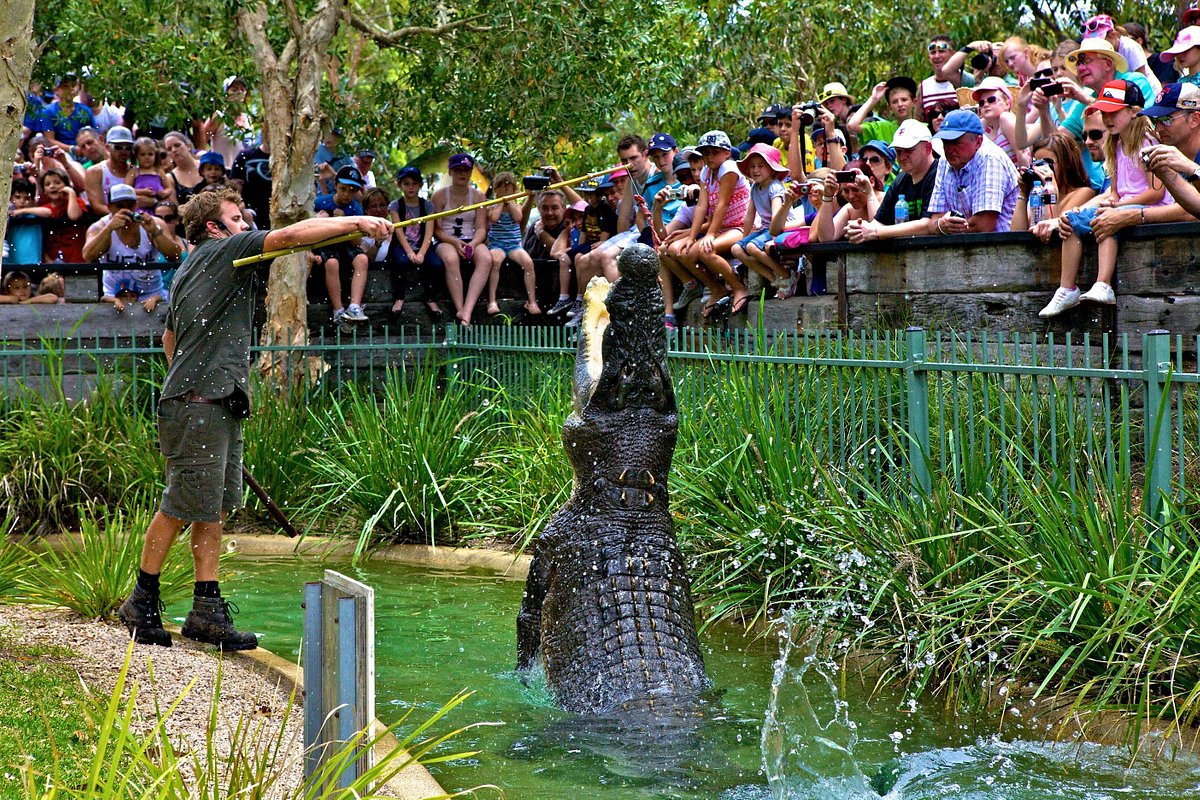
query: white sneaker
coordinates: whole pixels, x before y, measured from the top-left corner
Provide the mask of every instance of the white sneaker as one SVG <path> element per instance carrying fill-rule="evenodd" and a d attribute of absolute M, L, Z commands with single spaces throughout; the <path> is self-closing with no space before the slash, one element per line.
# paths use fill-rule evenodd
<path fill-rule="evenodd" d="M 1082 301 L 1086 301 L 1109 305 L 1114 305 L 1116 302 L 1115 293 L 1111 286 L 1104 282 L 1097 281 L 1090 289 L 1079 298 Z"/>
<path fill-rule="evenodd" d="M 1079 304 L 1081 296 L 1079 288 L 1067 289 L 1060 287 L 1056 291 L 1052 299 L 1044 308 L 1039 311 L 1039 317 L 1046 318 L 1055 316 Z"/>
<path fill-rule="evenodd" d="M 345 317 L 346 313 L 345 309 L 338 309 L 333 312 L 333 323 L 336 324 L 342 322 Z"/>
<path fill-rule="evenodd" d="M 368 320 L 360 305 L 352 303 L 346 310 L 344 317 L 345 320 L 355 322 L 363 322 Z"/>

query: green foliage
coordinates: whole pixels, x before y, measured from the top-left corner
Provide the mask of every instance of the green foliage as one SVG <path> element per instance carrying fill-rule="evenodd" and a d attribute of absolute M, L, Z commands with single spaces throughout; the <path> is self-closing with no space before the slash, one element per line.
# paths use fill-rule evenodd
<path fill-rule="evenodd" d="M 165 710 L 156 706 L 157 718 L 149 733 L 134 728 L 140 686 L 128 678 L 135 645 L 131 642 L 114 688 L 100 710 L 99 719 L 87 739 L 96 741 L 89 761 L 84 753 L 70 765 L 57 758 L 48 770 L 45 762 L 28 759 L 19 766 L 24 800 L 53 800 L 60 797 L 93 800 L 136 798 L 143 800 L 190 800 L 204 798 L 280 796 L 284 800 L 325 800 L 335 798 L 375 798 L 383 784 L 414 763 L 432 764 L 472 757 L 475 751 L 444 754 L 445 746 L 480 723 L 471 724 L 443 733 L 431 732 L 472 693 L 462 692 L 433 713 L 375 763 L 372 768 L 341 787 L 338 779 L 347 771 L 359 746 L 373 747 L 396 733 L 408 715 L 376 737 L 362 730 L 334 753 L 317 773 L 313 785 L 282 785 L 281 779 L 290 762 L 286 755 L 293 742 L 284 738 L 282 724 L 277 735 L 267 733 L 263 721 L 244 717 L 236 721 L 230 740 L 230 753 L 219 752 L 214 743 L 222 688 L 219 675 L 210 704 L 204 751 L 182 753 L 167 732 L 167 723 L 194 686 L 193 680 Z M 296 706 L 290 701 L 283 713 L 284 724 L 296 711 Z M 42 687 L 29 686 L 35 696 Z"/>
<path fill-rule="evenodd" d="M 28 550 L 28 568 L 16 580 L 18 596 L 25 602 L 70 608 L 86 618 L 105 618 L 131 593 L 135 583 L 145 531 L 150 519 L 149 510 L 129 516 L 119 511 L 110 511 L 102 507 L 91 507 L 81 515 L 79 539 L 58 549 Z M 166 603 L 185 597 L 191 590 L 191 558 L 180 558 L 179 553 L 186 545 L 177 544 L 172 550 L 161 572 L 161 596 Z M 150 503 L 144 500 L 136 505 L 148 510 Z"/>
<path fill-rule="evenodd" d="M 86 774 L 84 769 L 95 739 L 95 726 L 92 722 L 88 698 L 81 696 L 78 674 L 65 662 L 78 656 L 67 648 L 27 644 L 21 628 L 0 628 L 0 708 L 5 709 L 5 735 L 0 738 L 0 796 L 13 797 L 19 771 L 34 765 L 54 764 L 65 785 L 77 785 Z"/>
<path fill-rule="evenodd" d="M 323 448 L 312 456 L 312 468 L 317 476 L 314 504 L 318 514 L 335 513 L 344 521 L 359 526 L 357 555 L 361 555 L 372 541 L 418 536 L 433 544 L 439 532 L 447 532 L 458 517 L 470 517 L 474 510 L 467 500 L 472 479 L 478 472 L 476 463 L 494 440 L 495 409 L 490 389 L 454 382 L 443 388 L 437 367 L 427 367 L 415 373 L 391 372 L 385 380 L 378 399 L 368 391 L 351 385 L 346 400 L 332 404 L 314 418 Z"/>

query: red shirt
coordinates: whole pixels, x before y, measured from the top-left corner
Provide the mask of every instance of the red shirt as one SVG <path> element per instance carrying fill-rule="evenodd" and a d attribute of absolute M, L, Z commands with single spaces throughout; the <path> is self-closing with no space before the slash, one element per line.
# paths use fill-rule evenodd
<path fill-rule="evenodd" d="M 47 199 L 43 197 L 41 205 L 51 210 L 51 216 L 44 221 L 43 250 L 43 262 L 53 262 L 58 258 L 58 254 L 62 252 L 62 261 L 66 263 L 85 263 L 82 251 L 89 223 L 85 219 L 71 220 L 68 215 L 68 207 L 65 199 L 57 204 L 53 204 Z M 76 200 L 80 209 L 86 213 L 86 207 L 78 196 Z"/>

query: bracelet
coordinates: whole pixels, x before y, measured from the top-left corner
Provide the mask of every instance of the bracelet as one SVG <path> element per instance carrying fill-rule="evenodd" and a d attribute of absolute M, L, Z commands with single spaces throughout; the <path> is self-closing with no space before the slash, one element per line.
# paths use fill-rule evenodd
<path fill-rule="evenodd" d="M 944 216 L 943 218 L 939 218 L 936 224 L 937 233 L 945 235 L 945 231 L 943 230 L 942 225 L 944 220 Z"/>
<path fill-rule="evenodd" d="M 1028 201 L 1028 196 L 1026 195 L 1019 195 L 1018 200 L 1021 201 Z"/>
<path fill-rule="evenodd" d="M 1145 209 L 1143 208 L 1141 209 L 1140 210 L 1140 224 L 1144 224 L 1146 223 L 1145 216 Z"/>
<path fill-rule="evenodd" d="M 829 196 L 822 194 L 822 200 L 825 202 L 832 202 L 836 197 L 836 195 Z"/>

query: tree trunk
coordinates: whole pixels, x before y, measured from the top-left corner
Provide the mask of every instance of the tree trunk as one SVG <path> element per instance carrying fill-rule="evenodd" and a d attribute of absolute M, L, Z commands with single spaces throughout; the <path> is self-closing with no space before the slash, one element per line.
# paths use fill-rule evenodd
<path fill-rule="evenodd" d="M 320 98 L 329 43 L 337 32 L 344 0 L 319 0 L 308 20 L 302 22 L 291 3 L 281 4 L 292 36 L 278 56 L 266 36 L 268 6 L 261 1 L 238 11 L 238 27 L 252 47 L 262 80 L 261 91 L 272 178 L 271 227 L 284 227 L 311 216 L 315 198 L 313 159 L 321 134 Z M 262 337 L 262 344 L 300 346 L 307 342 L 307 313 L 306 282 L 309 266 L 307 255 L 301 254 L 278 259 L 271 267 L 266 298 L 267 320 Z M 302 359 L 276 352 L 264 355 L 258 367 L 278 386 L 305 384 L 318 378 L 326 368 L 321 358 Z"/>
<path fill-rule="evenodd" d="M 6 159 L 16 152 L 19 144 L 23 119 L 26 108 L 26 95 L 35 59 L 35 49 L 33 38 L 34 0 L 11 0 L 6 3 L 7 11 L 0 15 L 0 151 Z M 7 198 L 11 195 L 12 170 L 0 170 L 0 197 Z M 8 214 L 0 214 L 0 241 L 4 237 L 8 220 Z"/>

